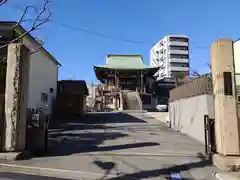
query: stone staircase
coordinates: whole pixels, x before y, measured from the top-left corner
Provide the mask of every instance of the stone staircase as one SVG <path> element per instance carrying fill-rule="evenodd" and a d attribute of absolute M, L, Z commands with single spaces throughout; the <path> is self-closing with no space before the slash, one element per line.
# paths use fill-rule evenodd
<path fill-rule="evenodd" d="M 124 96 L 123 95 L 124 105 L 125 103 L 124 108 L 126 110 L 142 110 L 142 104 L 140 96 L 139 98 L 139 93 L 136 91 L 125 91 L 123 92 Z"/>

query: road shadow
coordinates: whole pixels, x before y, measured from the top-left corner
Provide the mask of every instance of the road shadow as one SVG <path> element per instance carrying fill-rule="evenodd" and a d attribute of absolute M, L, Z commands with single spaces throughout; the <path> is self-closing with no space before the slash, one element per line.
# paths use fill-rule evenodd
<path fill-rule="evenodd" d="M 170 173 L 180 173 L 186 171 L 188 171 L 195 168 L 203 168 L 208 166 L 212 166 L 212 164 L 213 164 L 211 159 L 203 159 L 197 162 L 193 162 L 179 165 L 175 165 L 167 168 L 156 169 L 152 170 L 145 170 L 137 172 L 130 174 L 119 175 L 119 176 L 112 178 L 103 178 L 106 180 L 123 180 L 127 179 L 132 180 L 149 179 L 154 178 L 165 176 L 165 178 L 170 180 Z M 184 177 L 181 179 L 188 180 L 193 180 L 195 179 L 190 177 L 188 178 Z M 114 167 L 117 165 L 115 164 L 111 166 Z M 109 173 L 109 171 L 107 171 L 105 172 Z M 101 164 L 104 164 L 102 161 Z M 110 162 L 107 163 L 110 164 Z M 100 164 L 99 167 L 101 167 Z M 105 177 L 107 176 L 106 174 Z"/>
<path fill-rule="evenodd" d="M 103 112 L 105 113 L 87 113 L 86 115 L 79 117 L 70 117 L 66 118 L 56 119 L 49 125 L 49 132 L 56 132 L 76 130 L 83 130 L 100 129 L 104 129 L 106 128 L 106 124 L 111 125 L 109 124 L 128 123 L 148 123 L 142 119 L 136 117 L 128 114 L 119 112 L 120 113 L 107 112 Z"/>
<path fill-rule="evenodd" d="M 104 175 L 98 180 L 103 180 L 110 174 L 112 170 L 116 168 L 116 163 L 112 162 L 105 162 L 97 160 L 96 160 L 92 163 L 94 164 L 100 168 L 104 170 Z"/>
<path fill-rule="evenodd" d="M 63 133 L 52 135 L 52 136 L 49 143 L 49 150 L 47 154 L 47 156 L 64 156 L 77 153 L 84 153 L 103 152 L 126 149 L 137 148 L 152 146 L 157 146 L 160 144 L 151 142 L 134 143 L 130 144 L 112 145 L 101 145 L 107 140 L 114 140 L 128 136 L 127 134 L 119 133 L 114 133 L 108 132 L 110 133 L 85 133 L 81 134 Z"/>
<path fill-rule="evenodd" d="M 52 123 L 49 129 L 48 146 L 48 151 L 44 153 L 42 152 L 33 153 L 34 157 L 59 156 L 64 156 L 79 153 L 99 152 L 119 150 L 125 149 L 138 148 L 150 146 L 158 146 L 158 143 L 150 142 L 145 142 L 128 144 L 114 145 L 107 146 L 102 143 L 109 140 L 114 140 L 128 136 L 128 134 L 123 133 L 119 130 L 113 132 L 105 131 L 109 129 L 116 130 L 118 125 L 114 124 L 110 125 L 112 123 L 136 123 L 134 122 L 143 123 L 147 123 L 143 120 L 127 114 L 121 113 L 91 113 L 83 117 L 61 121 Z"/>

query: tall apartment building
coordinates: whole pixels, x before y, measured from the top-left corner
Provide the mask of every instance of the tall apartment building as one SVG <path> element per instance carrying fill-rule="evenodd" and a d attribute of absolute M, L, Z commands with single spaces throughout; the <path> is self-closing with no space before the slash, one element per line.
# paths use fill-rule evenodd
<path fill-rule="evenodd" d="M 187 36 L 179 35 L 169 35 L 171 36 L 166 36 L 162 39 L 154 46 L 152 48 L 150 54 L 150 66 L 154 67 L 159 66 L 160 68 L 157 74 L 156 75 L 158 80 L 165 78 L 170 78 L 178 76 L 188 76 L 189 74 L 189 40 Z"/>

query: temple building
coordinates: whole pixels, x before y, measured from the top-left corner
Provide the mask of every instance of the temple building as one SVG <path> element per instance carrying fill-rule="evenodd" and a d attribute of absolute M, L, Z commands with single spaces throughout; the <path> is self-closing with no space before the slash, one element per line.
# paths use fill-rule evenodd
<path fill-rule="evenodd" d="M 98 92 L 94 103 L 100 106 L 98 109 L 122 110 L 124 109 L 137 110 L 141 110 L 146 108 L 151 105 L 151 94 L 152 96 L 151 86 L 154 80 L 153 75 L 158 71 L 158 67 L 150 67 L 143 63 L 143 59 L 141 55 L 107 55 L 106 61 L 106 65 L 94 65 L 94 69 L 96 74 L 97 79 L 103 84 L 98 87 Z"/>

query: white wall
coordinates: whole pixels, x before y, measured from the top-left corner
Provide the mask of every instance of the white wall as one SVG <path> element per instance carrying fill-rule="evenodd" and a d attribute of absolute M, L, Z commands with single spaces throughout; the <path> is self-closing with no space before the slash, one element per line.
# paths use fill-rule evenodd
<path fill-rule="evenodd" d="M 234 56 L 235 70 L 236 73 L 240 73 L 240 40 L 239 40 L 235 42 L 234 43 Z"/>
<path fill-rule="evenodd" d="M 203 94 L 198 96 L 182 99 L 171 102 L 170 101 L 169 108 L 169 112 L 171 124 L 171 127 L 188 135 L 194 138 L 203 143 L 205 143 L 204 119 L 204 115 L 209 115 L 210 117 L 214 117 L 213 104 L 213 96 L 211 95 L 207 95 Z"/>
<path fill-rule="evenodd" d="M 58 68 L 57 64 L 53 61 L 40 49 L 40 50 L 30 56 L 30 63 L 29 84 L 29 88 L 28 107 L 31 108 L 37 108 L 41 105 L 46 103 L 42 103 L 41 98 L 41 93 L 45 93 L 48 94 L 48 101 L 47 103 L 49 107 L 49 113 L 51 113 L 52 109 L 52 99 L 56 98 L 57 85 L 58 75 Z M 25 38 L 24 41 L 25 46 L 29 48 L 30 50 L 33 49 L 33 50 L 39 48 L 36 44 Z M 54 93 L 50 93 L 50 88 L 54 89 Z"/>

